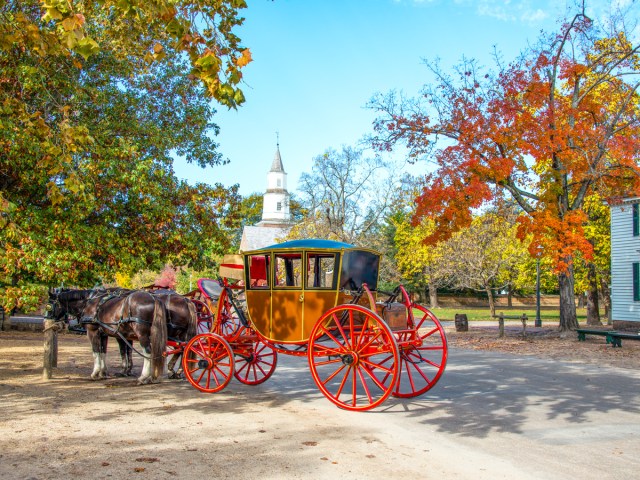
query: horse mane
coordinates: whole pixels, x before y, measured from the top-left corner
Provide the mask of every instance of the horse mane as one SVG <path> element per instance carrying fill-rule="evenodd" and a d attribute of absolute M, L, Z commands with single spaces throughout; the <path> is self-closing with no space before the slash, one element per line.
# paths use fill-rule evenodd
<path fill-rule="evenodd" d="M 92 290 L 69 290 L 67 291 L 59 292 L 58 299 L 62 301 L 66 301 L 83 300 L 87 298 L 91 295 Z"/>

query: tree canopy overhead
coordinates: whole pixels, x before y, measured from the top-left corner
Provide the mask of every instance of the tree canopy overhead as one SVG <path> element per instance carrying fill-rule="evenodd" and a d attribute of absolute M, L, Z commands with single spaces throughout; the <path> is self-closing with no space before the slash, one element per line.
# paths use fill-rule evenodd
<path fill-rule="evenodd" d="M 110 1 L 81 2 L 34 1 L 4 2 L 0 8 L 0 252 L 0 304 L 8 308 L 35 303 L 40 285 L 68 282 L 85 285 L 123 270 L 163 265 L 166 261 L 203 267 L 210 253 L 225 250 L 229 241 L 226 231 L 237 226 L 237 187 L 190 185 L 175 178 L 172 165 L 175 154 L 203 166 L 214 166 L 224 161 L 213 138 L 217 132 L 210 96 L 231 108 L 243 102 L 236 86 L 241 78 L 240 68 L 251 58 L 231 29 L 242 22 L 236 12 L 245 2 L 228 0 L 215 2 L 163 1 L 158 2 Z M 204 67 L 200 59 L 215 59 L 220 68 Z"/>
<path fill-rule="evenodd" d="M 432 242 L 446 238 L 472 221 L 472 212 L 503 195 L 511 196 L 520 207 L 520 236 L 531 234 L 530 252 L 534 255 L 540 245 L 545 255 L 554 259 L 557 268 L 561 294 L 561 328 L 575 328 L 577 324 L 573 294 L 572 258 L 580 251 L 589 258 L 593 249 L 582 228 L 588 217 L 584 207 L 586 198 L 596 193 L 603 198 L 640 195 L 640 168 L 637 161 L 640 148 L 640 124 L 638 87 L 640 83 L 640 47 L 625 29 L 625 17 L 612 18 L 608 30 L 601 29 L 581 11 L 563 25 L 557 34 L 542 36 L 538 45 L 509 65 L 500 65 L 497 74 L 483 71 L 474 60 L 464 60 L 451 75 L 441 70 L 437 63 L 427 64 L 437 79 L 436 84 L 426 86 L 418 99 L 403 99 L 394 94 L 377 97 L 371 104 L 382 113 L 376 124 L 376 146 L 388 150 L 399 144 L 405 144 L 415 159 L 427 157 L 435 163 L 436 170 L 426 175 L 422 191 L 417 198 L 416 222 L 423 218 L 433 218 L 438 226 L 426 240 Z M 446 143 L 436 142 L 439 138 L 447 139 Z"/>

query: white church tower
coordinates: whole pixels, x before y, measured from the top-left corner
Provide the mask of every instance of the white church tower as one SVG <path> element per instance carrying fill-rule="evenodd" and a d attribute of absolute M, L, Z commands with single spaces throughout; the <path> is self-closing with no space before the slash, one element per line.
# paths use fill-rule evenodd
<path fill-rule="evenodd" d="M 267 189 L 263 199 L 263 205 L 262 220 L 256 226 L 278 226 L 276 227 L 288 226 L 290 221 L 289 198 L 289 194 L 287 190 L 287 175 L 284 170 L 278 143 L 274 158 L 270 170 L 267 175 Z"/>
<path fill-rule="evenodd" d="M 287 190 L 287 176 L 282 163 L 278 141 L 275 155 L 270 170 L 267 174 L 267 189 L 263 197 L 263 209 L 261 221 L 253 226 L 244 226 L 240 246 L 240 253 L 261 248 L 278 243 L 284 239 L 292 227 L 290 211 L 290 196 Z"/>

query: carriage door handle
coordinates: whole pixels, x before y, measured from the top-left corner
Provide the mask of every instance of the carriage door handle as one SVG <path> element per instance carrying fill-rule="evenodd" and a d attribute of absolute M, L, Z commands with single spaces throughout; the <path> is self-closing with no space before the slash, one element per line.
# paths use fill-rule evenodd
<path fill-rule="evenodd" d="M 299 297 L 299 302 L 303 302 L 304 300 L 304 293 L 301 293 Z"/>

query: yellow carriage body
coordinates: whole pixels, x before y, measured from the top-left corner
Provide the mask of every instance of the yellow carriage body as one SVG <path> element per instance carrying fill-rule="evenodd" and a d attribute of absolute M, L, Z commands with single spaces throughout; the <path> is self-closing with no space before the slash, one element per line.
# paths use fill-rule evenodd
<path fill-rule="evenodd" d="M 349 292 L 358 290 L 364 282 L 371 291 L 375 292 L 377 285 L 380 254 L 372 250 L 357 248 L 350 244 L 325 240 L 296 240 L 244 253 L 244 279 L 248 314 L 255 330 L 268 340 L 279 343 L 306 343 L 315 324 L 325 312 L 339 304 L 348 303 Z"/>

